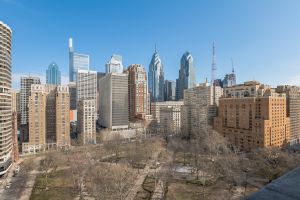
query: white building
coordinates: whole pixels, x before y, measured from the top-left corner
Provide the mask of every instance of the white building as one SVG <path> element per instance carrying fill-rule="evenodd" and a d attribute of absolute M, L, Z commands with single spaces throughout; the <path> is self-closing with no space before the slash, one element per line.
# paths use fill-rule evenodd
<path fill-rule="evenodd" d="M 112 58 L 107 62 L 106 67 L 106 73 L 116 73 L 120 74 L 123 73 L 123 67 L 122 60 L 122 56 L 114 54 L 110 57 Z"/>
<path fill-rule="evenodd" d="M 77 126 L 78 138 L 80 144 L 95 144 L 96 142 L 96 102 L 93 98 L 89 100 L 79 100 L 77 105 L 78 111 L 78 122 Z"/>

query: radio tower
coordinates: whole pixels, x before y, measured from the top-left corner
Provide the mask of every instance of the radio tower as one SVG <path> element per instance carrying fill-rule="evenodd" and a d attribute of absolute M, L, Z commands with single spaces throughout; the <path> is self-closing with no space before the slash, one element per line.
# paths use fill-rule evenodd
<path fill-rule="evenodd" d="M 215 44 L 213 41 L 212 55 L 212 59 L 211 74 L 211 85 L 213 88 L 213 105 L 216 105 L 216 99 L 215 84 L 216 74 L 217 68 L 215 60 L 216 60 L 215 49 Z"/>

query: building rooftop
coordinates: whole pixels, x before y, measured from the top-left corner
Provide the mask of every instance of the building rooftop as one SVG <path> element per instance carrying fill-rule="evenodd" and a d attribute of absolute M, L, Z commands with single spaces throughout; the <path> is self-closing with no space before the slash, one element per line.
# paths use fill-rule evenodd
<path fill-rule="evenodd" d="M 300 200 L 300 167 L 297 168 L 289 172 L 272 182 L 268 184 L 259 191 L 252 195 L 246 198 L 246 200 L 296 200 Z"/>

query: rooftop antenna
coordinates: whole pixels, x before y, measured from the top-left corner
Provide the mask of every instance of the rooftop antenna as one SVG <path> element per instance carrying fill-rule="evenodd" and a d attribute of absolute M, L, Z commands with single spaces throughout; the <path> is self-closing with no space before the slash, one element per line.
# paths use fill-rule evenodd
<path fill-rule="evenodd" d="M 232 71 L 233 75 L 235 71 L 234 72 L 234 68 L 233 59 L 231 58 Z"/>
<path fill-rule="evenodd" d="M 212 53 L 212 58 L 211 73 L 211 86 L 213 86 L 213 105 L 216 105 L 216 99 L 215 84 L 216 72 L 217 70 L 216 61 L 215 42 L 213 42 Z"/>

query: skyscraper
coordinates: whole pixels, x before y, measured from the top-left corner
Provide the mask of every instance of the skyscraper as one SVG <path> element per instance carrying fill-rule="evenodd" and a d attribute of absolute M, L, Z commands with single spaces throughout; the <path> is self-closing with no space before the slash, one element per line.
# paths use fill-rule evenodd
<path fill-rule="evenodd" d="M 31 91 L 31 85 L 34 84 L 41 84 L 40 79 L 39 77 L 34 77 L 28 76 L 30 77 L 21 77 L 21 81 L 20 98 L 20 134 L 21 140 L 22 142 L 26 141 L 27 142 L 29 138 L 28 137 L 28 114 L 29 110 L 28 108 L 29 98 Z"/>
<path fill-rule="evenodd" d="M 99 105 L 100 113 L 98 121 L 101 126 L 113 130 L 120 129 L 124 129 L 128 128 L 129 123 L 128 104 L 128 74 L 122 74 L 110 73 L 100 79 L 100 84 L 99 93 L 100 91 Z"/>
<path fill-rule="evenodd" d="M 232 73 L 228 74 L 226 74 L 223 80 L 223 84 L 222 82 L 224 88 L 226 87 L 230 87 L 236 85 L 236 77 L 235 72 L 233 67 L 232 69 Z"/>
<path fill-rule="evenodd" d="M 69 40 L 69 81 L 72 82 L 76 82 L 77 75 L 77 71 L 80 70 L 89 70 L 89 55 L 83 54 L 81 54 L 74 52 L 73 43 L 73 41 L 71 37 Z"/>
<path fill-rule="evenodd" d="M 163 65 L 160 58 L 158 53 L 157 52 L 155 47 L 155 51 L 153 55 L 149 66 L 148 79 L 148 86 L 151 99 L 151 101 L 164 101 L 164 74 Z"/>
<path fill-rule="evenodd" d="M 0 21 L 0 54 L 0 109 L 1 112 L 0 117 L 0 175 L 5 174 L 10 167 L 12 163 L 12 156 L 11 158 L 12 150 L 12 108 L 11 85 L 11 70 L 12 66 L 11 57 L 12 31 L 7 25 Z"/>
<path fill-rule="evenodd" d="M 173 81 L 169 80 L 165 80 L 165 100 L 168 101 L 174 101 L 176 98 L 176 83 Z"/>
<path fill-rule="evenodd" d="M 54 62 L 52 62 L 48 67 L 48 69 L 46 71 L 46 84 L 59 85 L 61 84 L 61 73 L 59 69 L 57 64 Z"/>
<path fill-rule="evenodd" d="M 178 100 L 182 100 L 184 91 L 186 89 L 192 88 L 196 86 L 196 82 L 195 71 L 193 63 L 193 59 L 192 55 L 188 52 L 186 51 L 183 55 L 180 62 L 180 66 L 178 82 L 177 85 L 179 86 L 175 89 L 177 90 L 176 95 L 177 95 L 176 98 Z"/>
<path fill-rule="evenodd" d="M 148 96 L 147 77 L 146 72 L 143 66 L 142 65 L 134 64 L 135 65 L 130 65 L 126 71 L 128 75 L 128 91 L 129 115 L 130 121 L 141 120 L 145 119 L 146 115 L 150 114 L 148 103 Z"/>
<path fill-rule="evenodd" d="M 76 85 L 77 95 L 77 101 L 81 100 L 92 99 L 96 100 L 97 86 L 97 73 L 96 71 L 82 70 L 78 70 L 77 77 Z"/>
<path fill-rule="evenodd" d="M 122 60 L 122 56 L 114 54 L 111 57 L 111 58 L 106 65 L 106 73 L 119 73 L 119 74 L 123 73 L 123 67 Z"/>

